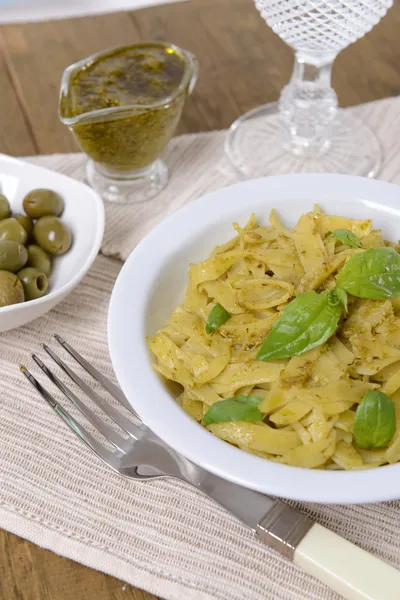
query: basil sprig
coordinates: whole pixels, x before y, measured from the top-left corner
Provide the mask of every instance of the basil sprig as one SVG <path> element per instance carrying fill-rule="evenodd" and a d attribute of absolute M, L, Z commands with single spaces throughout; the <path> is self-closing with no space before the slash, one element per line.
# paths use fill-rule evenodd
<path fill-rule="evenodd" d="M 206 333 L 210 334 L 213 332 L 226 322 L 230 317 L 228 312 L 221 304 L 217 303 L 213 308 L 210 313 L 207 320 L 206 327 Z"/>
<path fill-rule="evenodd" d="M 337 287 L 343 289 L 352 295 L 360 298 L 379 299 L 386 299 L 391 297 L 400 295 L 400 254 L 393 248 L 390 247 L 386 248 L 371 248 L 365 251 L 352 256 L 340 272 L 336 283 Z"/>
<path fill-rule="evenodd" d="M 259 349 L 256 359 L 266 361 L 287 358 L 304 353 L 322 344 L 330 338 L 336 330 L 341 314 L 340 299 L 334 291 L 319 293 L 312 291 L 299 294 L 285 309 L 279 319 L 275 321 L 270 332 Z"/>
<path fill-rule="evenodd" d="M 280 317 L 273 325 L 257 354 L 257 359 L 267 361 L 287 358 L 302 354 L 322 344 L 334 334 L 337 328 L 341 314 L 340 302 L 347 313 L 347 293 L 360 298 L 377 299 L 385 299 L 395 296 L 400 296 L 400 255 L 394 248 L 371 248 L 352 256 L 340 272 L 336 282 L 336 289 L 318 294 L 314 291 L 300 294 L 287 306 Z M 335 233 L 344 231 L 353 235 L 350 231 L 338 229 Z"/>
<path fill-rule="evenodd" d="M 368 390 L 365 394 L 362 401 L 358 406 L 353 424 L 354 439 L 357 446 L 364 449 L 382 448 L 388 445 L 394 434 L 396 426 L 395 406 L 390 397 L 383 393 L 375 390 Z"/>
<path fill-rule="evenodd" d="M 259 421 L 263 420 L 265 416 L 258 408 L 258 406 L 262 400 L 260 396 L 250 395 L 249 396 L 241 395 L 237 396 L 216 402 L 210 406 L 203 419 L 203 424 L 206 426 L 215 423 L 238 421 Z"/>
<path fill-rule="evenodd" d="M 336 230 L 327 232 L 326 237 L 332 236 L 343 244 L 351 248 L 362 248 L 362 243 L 360 239 L 351 231 L 346 229 L 338 229 Z"/>

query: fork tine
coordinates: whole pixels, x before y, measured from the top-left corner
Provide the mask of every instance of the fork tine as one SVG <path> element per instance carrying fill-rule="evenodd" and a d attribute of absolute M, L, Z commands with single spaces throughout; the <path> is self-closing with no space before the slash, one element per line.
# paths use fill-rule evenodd
<path fill-rule="evenodd" d="M 94 367 L 89 363 L 60 336 L 55 333 L 54 337 L 63 348 L 97 381 L 118 401 L 135 416 L 139 418 L 137 414 L 133 409 L 125 396 L 121 390 L 107 378 L 103 375 Z"/>
<path fill-rule="evenodd" d="M 109 427 L 89 408 L 49 369 L 37 355 L 32 354 L 32 358 L 45 374 L 58 388 L 82 413 L 92 424 L 110 443 L 123 452 L 125 452 L 131 447 L 127 445 L 127 441 Z"/>
<path fill-rule="evenodd" d="M 46 352 L 59 366 L 84 392 L 97 406 L 128 434 L 135 439 L 139 439 L 142 430 L 131 422 L 93 390 L 65 363 L 58 356 L 52 349 L 45 344 L 41 345 Z"/>
<path fill-rule="evenodd" d="M 20 365 L 20 370 L 40 395 L 54 411 L 75 434 L 79 438 L 97 455 L 103 460 L 106 461 L 111 460 L 112 454 L 103 446 L 81 425 L 71 416 L 35 378 L 24 365 Z"/>

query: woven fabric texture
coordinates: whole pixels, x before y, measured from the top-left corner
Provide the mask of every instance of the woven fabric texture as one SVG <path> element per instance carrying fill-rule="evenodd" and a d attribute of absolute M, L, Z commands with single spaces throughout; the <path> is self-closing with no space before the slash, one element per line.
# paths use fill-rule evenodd
<path fill-rule="evenodd" d="M 52 333 L 61 334 L 106 375 L 113 378 L 107 347 L 106 323 L 109 298 L 122 262 L 141 238 L 167 215 L 189 201 L 207 192 L 237 181 L 223 158 L 224 131 L 203 134 L 183 136 L 172 141 L 166 153 L 171 175 L 170 184 L 159 197 L 148 203 L 131 207 L 106 205 L 106 230 L 102 251 L 87 277 L 66 300 L 47 315 L 20 329 L 1 334 L 2 391 L 0 402 L 0 527 L 91 567 L 113 575 L 168 600 L 339 600 L 339 596 L 295 566 L 260 544 L 248 530 L 223 510 L 188 485 L 171 480 L 144 483 L 125 480 L 112 472 L 75 438 L 18 372 L 19 362 L 31 367 L 30 351 L 41 353 L 40 342 L 53 344 Z M 400 502 L 373 505 L 347 506 L 298 505 L 316 520 L 395 566 L 400 567 Z M 388 99 L 352 109 L 376 130 L 385 152 L 385 163 L 381 175 L 383 179 L 400 182 L 400 137 L 398 133 L 400 100 Z M 76 154 L 33 157 L 30 161 L 82 180 L 85 158 Z"/>

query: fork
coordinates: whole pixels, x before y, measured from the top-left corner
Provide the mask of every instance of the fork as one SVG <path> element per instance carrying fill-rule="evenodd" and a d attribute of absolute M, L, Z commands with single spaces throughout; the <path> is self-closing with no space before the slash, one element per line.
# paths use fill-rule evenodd
<path fill-rule="evenodd" d="M 100 442 L 64 408 L 24 365 L 20 365 L 20 370 L 41 396 L 72 431 L 105 463 L 122 476 L 142 481 L 162 477 L 173 477 L 185 481 L 209 496 L 246 525 L 251 528 L 260 541 L 300 566 L 349 600 L 399 600 L 400 572 L 329 530 L 315 523 L 307 516 L 283 502 L 225 480 L 205 470 L 176 452 L 150 431 L 140 419 L 121 390 L 101 373 L 57 334 L 55 339 L 72 358 L 90 375 L 122 406 L 129 411 L 131 418 L 125 416 L 93 389 L 48 345 L 42 344 L 43 350 L 98 408 L 114 422 L 126 435 L 121 435 L 114 430 L 89 407 L 49 368 L 37 354 L 31 354 L 35 363 L 68 400 L 73 403 L 113 449 Z"/>

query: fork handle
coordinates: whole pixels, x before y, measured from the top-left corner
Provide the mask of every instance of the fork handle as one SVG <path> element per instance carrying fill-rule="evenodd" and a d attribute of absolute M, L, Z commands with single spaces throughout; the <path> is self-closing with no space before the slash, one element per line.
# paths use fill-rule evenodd
<path fill-rule="evenodd" d="M 331 531 L 315 523 L 298 545 L 294 553 L 294 563 L 298 565 L 340 594 L 347 600 L 398 600 L 400 596 L 400 572 L 389 565 Z"/>
<path fill-rule="evenodd" d="M 307 516 L 285 503 L 277 500 L 258 524 L 256 530 L 259 539 L 267 545 L 273 548 L 315 577 L 343 596 L 347 600 L 399 600 L 400 572 L 389 565 L 329 530 L 315 523 Z"/>
<path fill-rule="evenodd" d="M 347 600 L 400 600 L 400 572 L 386 563 L 331 531 L 317 524 L 308 517 L 288 504 L 225 480 L 203 471 L 203 476 L 197 487 L 210 496 L 254 530 L 261 542 L 277 551 L 340 594 Z M 190 478 L 193 484 L 193 473 L 199 474 L 200 469 L 195 466 Z"/>

